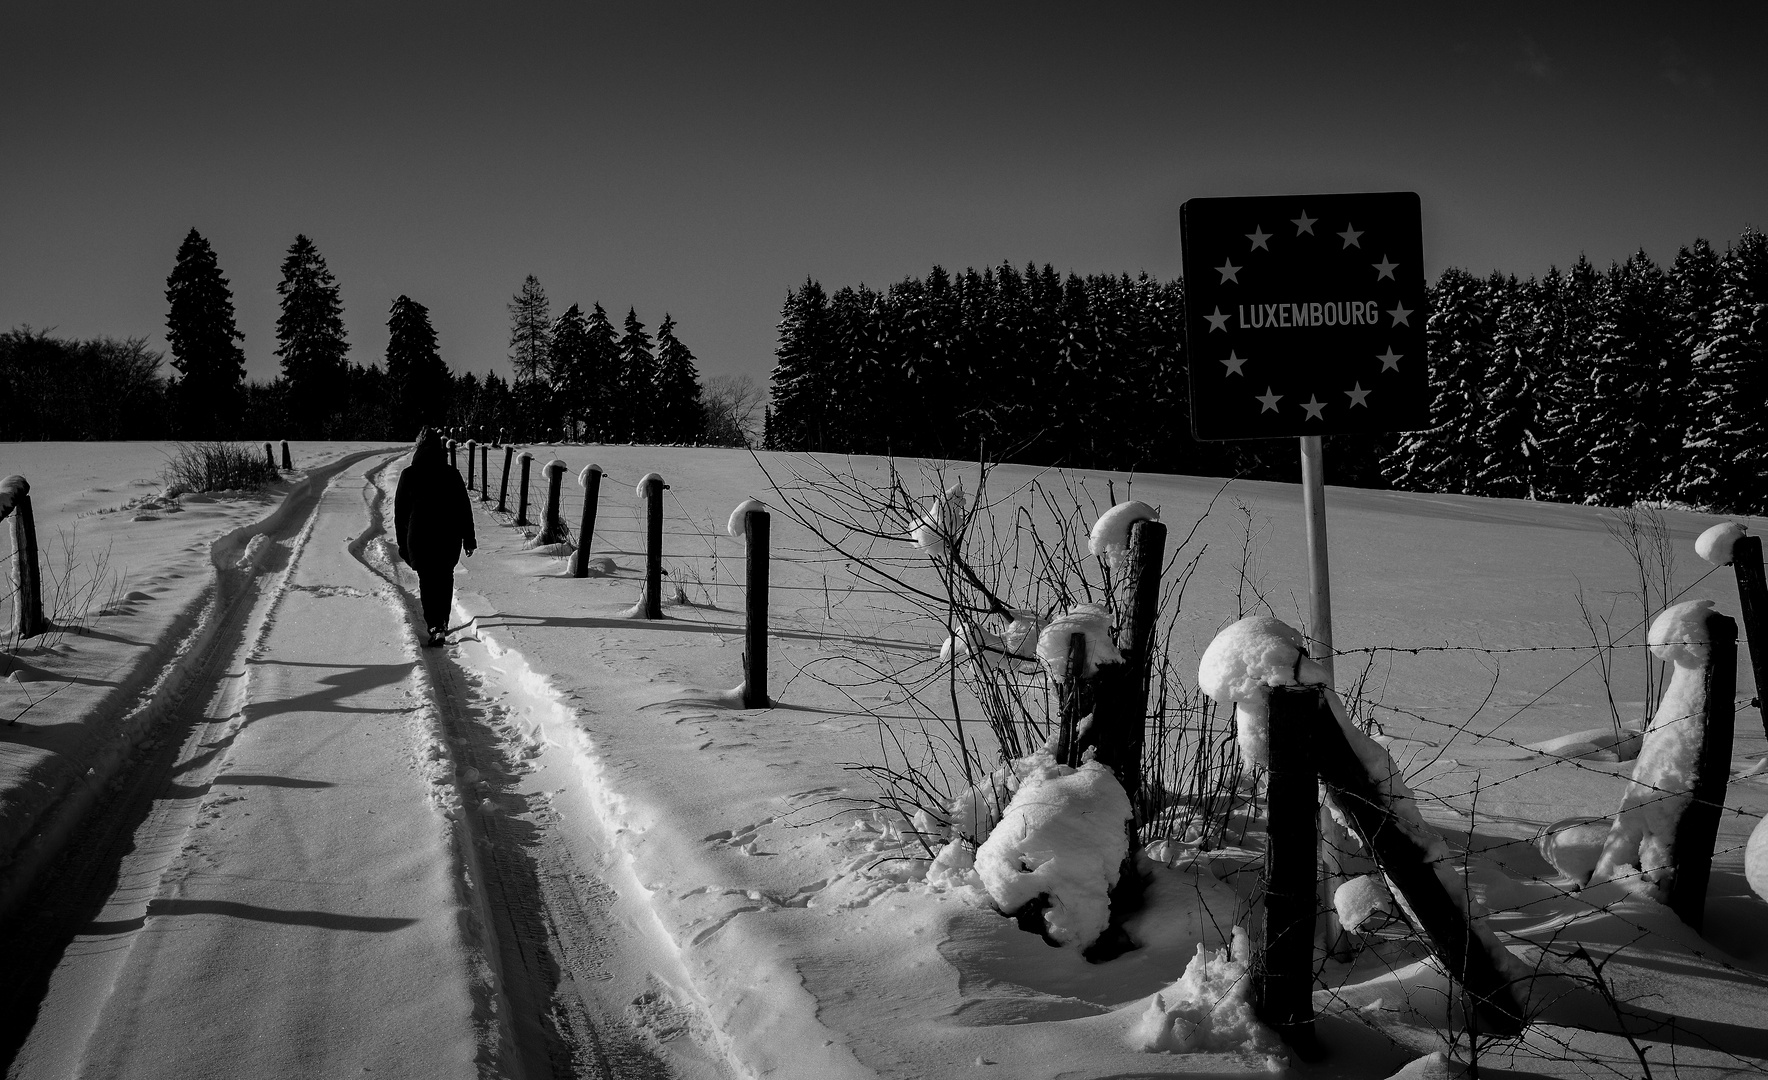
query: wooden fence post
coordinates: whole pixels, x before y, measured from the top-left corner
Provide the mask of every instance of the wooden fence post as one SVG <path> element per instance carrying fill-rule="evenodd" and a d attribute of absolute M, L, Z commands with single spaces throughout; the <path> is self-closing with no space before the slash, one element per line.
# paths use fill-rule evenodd
<path fill-rule="evenodd" d="M 466 444 L 467 456 L 467 468 L 466 485 L 469 491 L 476 485 L 477 443 L 470 439 Z"/>
<path fill-rule="evenodd" d="M 488 500 L 489 454 L 490 444 L 480 443 L 480 490 L 479 494 L 481 503 Z"/>
<path fill-rule="evenodd" d="M 1678 819 L 1672 852 L 1674 865 L 1667 904 L 1685 924 L 1698 931 L 1702 928 L 1714 846 L 1727 793 L 1733 748 L 1737 652 L 1737 622 L 1724 614 L 1709 611 L 1705 621 L 1709 641 L 1707 665 L 1701 675 L 1705 699 L 1702 735 L 1689 802 Z"/>
<path fill-rule="evenodd" d="M 450 467 L 458 471 L 458 444 L 453 438 L 449 438 L 446 442 Z"/>
<path fill-rule="evenodd" d="M 276 460 L 273 451 L 271 442 L 266 442 L 264 445 L 266 456 L 267 465 L 274 470 L 276 466 Z"/>
<path fill-rule="evenodd" d="M 640 483 L 647 502 L 646 570 L 641 617 L 648 619 L 661 619 L 662 533 L 663 508 L 662 493 L 667 486 L 658 474 L 650 473 Z"/>
<path fill-rule="evenodd" d="M 580 486 L 584 488 L 584 504 L 576 549 L 573 554 L 571 575 L 576 578 L 587 577 L 587 561 L 597 514 L 602 471 L 599 466 L 592 463 L 581 472 L 579 478 Z"/>
<path fill-rule="evenodd" d="M 1747 640 L 1756 689 L 1756 702 L 1763 724 L 1764 734 L 1768 737 L 1768 584 L 1764 578 L 1764 565 L 1761 539 L 1754 536 L 1742 536 L 1735 541 L 1732 550 L 1732 565 L 1736 576 L 1740 602 L 1740 612 Z"/>
<path fill-rule="evenodd" d="M 281 450 L 282 468 L 285 470 L 293 470 L 289 442 L 285 439 L 281 441 Z"/>
<path fill-rule="evenodd" d="M 531 452 L 525 450 L 520 456 L 521 467 L 518 510 L 515 520 L 516 526 L 524 526 L 530 524 L 526 516 L 527 507 L 531 464 L 533 459 Z"/>
<path fill-rule="evenodd" d="M 747 544 L 744 675 L 742 704 L 745 709 L 771 708 L 772 703 L 767 694 L 767 636 L 769 577 L 769 544 L 770 516 L 765 510 L 750 510 L 745 515 L 745 529 Z"/>
<path fill-rule="evenodd" d="M 536 543 L 545 544 L 557 544 L 565 538 L 565 527 L 560 514 L 560 500 L 562 476 L 568 468 L 562 460 L 554 458 L 543 467 L 548 475 L 548 494 L 540 532 Z"/>
<path fill-rule="evenodd" d="M 1332 723 L 1319 687 L 1274 687 L 1271 692 L 1269 719 L 1267 801 L 1268 832 L 1263 879 L 1263 938 L 1256 955 L 1254 997 L 1255 1013 L 1305 1059 L 1318 1057 L 1312 998 L 1315 965 L 1314 934 L 1318 861 L 1318 780 L 1314 758 L 1313 731 L 1323 712 Z"/>
<path fill-rule="evenodd" d="M 507 496 L 511 464 L 514 452 L 512 446 L 505 444 L 500 487 L 500 493 L 496 511 L 500 513 L 507 513 Z"/>
<path fill-rule="evenodd" d="M 1111 768 L 1129 796 L 1135 815 L 1131 828 L 1144 819 L 1141 768 L 1145 737 L 1147 698 L 1167 527 L 1155 520 L 1142 520 L 1132 523 L 1129 534 L 1128 595 L 1117 644 L 1125 663 L 1101 668 L 1095 688 L 1094 721 L 1075 754 L 1089 745 L 1096 748 L 1095 758 Z"/>
<path fill-rule="evenodd" d="M 1089 697 L 1096 703 L 1096 694 L 1086 693 L 1082 678 L 1087 655 L 1087 648 L 1085 634 L 1070 634 L 1066 665 L 1066 677 L 1058 687 L 1059 726 L 1054 758 L 1057 763 L 1074 767 L 1079 766 L 1082 747 L 1078 736 L 1079 722 L 1086 713 Z"/>
<path fill-rule="evenodd" d="M 1393 888 L 1403 894 L 1431 948 L 1448 972 L 1467 992 L 1487 1034 L 1517 1035 L 1524 1026 L 1523 1010 L 1510 981 L 1474 931 L 1468 911 L 1451 896 L 1439 878 L 1427 850 L 1403 828 L 1397 827 L 1395 812 L 1350 745 L 1321 692 L 1314 696 L 1316 715 L 1310 722 L 1316 771 Z"/>
<path fill-rule="evenodd" d="M 15 607 L 15 628 L 18 638 L 35 637 L 49 629 L 42 608 L 42 586 L 38 547 L 28 481 L 20 475 L 10 475 L 0 482 L 0 521 L 9 515 L 13 516 Z"/>

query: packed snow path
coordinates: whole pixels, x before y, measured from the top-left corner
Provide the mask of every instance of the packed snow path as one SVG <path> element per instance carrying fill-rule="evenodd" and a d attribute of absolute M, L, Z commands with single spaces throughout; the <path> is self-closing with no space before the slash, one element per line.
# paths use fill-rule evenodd
<path fill-rule="evenodd" d="M 346 469 L 325 491 L 304 527 L 261 556 L 258 593 L 239 605 L 185 705 L 160 733 L 172 745 L 150 755 L 71 845 L 69 858 L 32 903 L 39 920 L 19 932 L 44 935 L 55 911 L 83 912 L 52 971 L 19 973 L 45 984 L 33 1027 L 12 1062 L 9 1077 L 241 1077 L 664 1076 L 670 1073 L 642 1042 L 595 1014 L 608 1011 L 579 982 L 595 978 L 616 945 L 583 925 L 610 891 L 579 871 L 564 844 L 536 837 L 532 824 L 462 810 L 456 781 L 478 801 L 500 754 L 445 652 L 418 650 L 407 598 L 366 554 L 384 527 L 387 458 Z M 107 847 L 125 851 L 92 880 Z"/>

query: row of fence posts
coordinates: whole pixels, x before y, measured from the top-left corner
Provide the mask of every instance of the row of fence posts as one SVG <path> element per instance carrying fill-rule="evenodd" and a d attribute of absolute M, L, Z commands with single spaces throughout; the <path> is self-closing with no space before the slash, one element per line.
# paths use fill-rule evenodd
<path fill-rule="evenodd" d="M 293 470 L 292 459 L 288 440 L 282 440 L 280 444 L 281 450 L 281 469 L 286 470 Z M 265 442 L 265 451 L 267 464 L 273 469 L 277 467 L 277 462 L 272 450 L 271 442 Z"/>
<path fill-rule="evenodd" d="M 1262 948 L 1255 959 L 1254 1011 L 1305 1058 L 1319 1054 L 1312 1002 L 1317 944 L 1320 792 L 1324 786 L 1390 884 L 1402 896 L 1431 947 L 1474 1004 L 1474 1014 L 1487 1034 L 1518 1035 L 1526 1022 L 1520 994 L 1475 934 L 1468 913 L 1444 886 L 1425 848 L 1395 824 L 1394 809 L 1346 740 L 1321 686 L 1273 687 L 1270 700 L 1267 794 L 1268 838 L 1264 870 Z M 1713 611 L 1705 617 L 1710 650 L 1702 675 L 1705 704 L 1703 735 L 1688 804 L 1678 821 L 1667 905 L 1683 922 L 1698 931 L 1703 923 L 1714 847 L 1725 801 L 1733 748 L 1738 626 L 1732 618 Z M 1761 623 L 1768 610 L 1760 539 L 1748 536 L 1735 543 L 1733 559 L 1758 687 L 1757 703 L 1768 735 L 1768 707 L 1763 703 L 1768 667 L 1768 630 Z"/>
<path fill-rule="evenodd" d="M 771 708 L 767 692 L 767 647 L 770 515 L 764 510 L 752 509 L 744 514 L 746 550 L 744 679 L 741 704 L 746 708 Z M 640 489 L 646 502 L 645 567 L 639 617 L 656 620 L 664 618 L 662 606 L 663 492 L 669 488 L 662 477 L 652 472 L 641 481 Z M 603 471 L 593 463 L 580 474 L 585 500 L 569 574 L 575 578 L 588 577 L 588 559 L 597 516 Z M 537 544 L 558 544 L 569 536 L 561 514 L 561 484 L 568 466 L 556 458 L 544 465 L 549 484 Z M 471 491 L 476 474 L 481 502 L 488 502 L 489 447 L 468 442 L 467 485 Z M 530 526 L 527 513 L 532 454 L 524 449 L 518 457 L 521 463 L 517 510 L 513 525 Z M 513 447 L 506 444 L 496 512 L 506 513 L 511 463 L 517 456 Z M 448 441 L 451 464 L 458 470 L 457 442 Z M 1139 742 L 1131 759 L 1140 763 Z M 1146 674 L 1142 680 L 1145 699 Z"/>

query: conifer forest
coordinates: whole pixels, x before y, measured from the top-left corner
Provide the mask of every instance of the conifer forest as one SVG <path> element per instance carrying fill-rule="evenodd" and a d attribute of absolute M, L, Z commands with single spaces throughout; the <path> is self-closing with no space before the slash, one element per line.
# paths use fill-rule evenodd
<path fill-rule="evenodd" d="M 593 302 L 557 312 L 532 274 L 509 301 L 511 379 L 445 357 L 425 304 L 402 294 L 389 305 L 384 357 L 351 354 L 337 282 L 313 240 L 298 235 L 283 259 L 276 351 L 282 374 L 268 382 L 249 381 L 229 284 L 211 245 L 193 228 L 181 244 L 166 284 L 168 356 L 150 349 L 147 338 L 72 340 L 23 326 L 0 334 L 0 394 L 33 407 L 0 410 L 0 439 L 410 438 L 423 423 L 461 429 L 485 438 L 756 445 L 779 450 L 936 457 L 1284 480 L 1297 478 L 1296 450 L 1288 441 L 1200 442 L 1190 435 L 1182 283 L 1143 275 L 1061 275 L 1050 264 L 949 272 L 939 267 L 880 289 L 806 281 L 786 294 L 768 390 L 727 379 L 702 382 L 697 361 L 668 312 L 652 331 L 632 307 L 622 317 Z M 1648 500 L 1759 514 L 1768 508 L 1768 239 L 1752 228 L 1722 248 L 1697 239 L 1663 268 L 1641 251 L 1603 270 L 1584 258 L 1535 278 L 1449 268 L 1429 287 L 1428 358 L 1434 397 L 1428 429 L 1396 435 L 1327 438 L 1328 481 L 1355 486 L 1616 505 Z"/>

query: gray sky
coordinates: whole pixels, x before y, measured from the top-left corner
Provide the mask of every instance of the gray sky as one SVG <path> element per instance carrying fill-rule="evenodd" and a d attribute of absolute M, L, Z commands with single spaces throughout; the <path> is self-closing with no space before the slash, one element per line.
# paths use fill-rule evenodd
<path fill-rule="evenodd" d="M 653 332 L 667 309 L 707 374 L 746 372 L 765 382 L 782 297 L 805 279 L 880 287 L 930 268 L 1052 262 L 1061 271 L 1179 274 L 1178 206 L 1190 196 L 1391 189 L 1421 193 L 1429 276 L 1449 265 L 1530 275 L 1587 254 L 1601 266 L 1642 246 L 1663 264 L 1696 236 L 1724 245 L 1749 223 L 1768 227 L 1768 81 L 1762 60 L 1768 5 L 1500 5 L 1442 15 L 1443 5 L 1107 4 L 699 4 L 83 3 L 76 0 L 9 0 L 0 7 L 0 146 L 0 330 L 26 323 L 67 336 L 144 335 L 163 349 L 165 279 L 192 225 L 211 241 L 232 284 L 252 377 L 274 376 L 278 265 L 297 232 L 312 237 L 340 282 L 354 361 L 381 361 L 388 307 L 401 292 L 428 306 L 451 367 L 507 372 L 508 301 L 527 273 L 538 275 L 557 311 L 599 300 L 618 321 L 631 306 Z"/>

